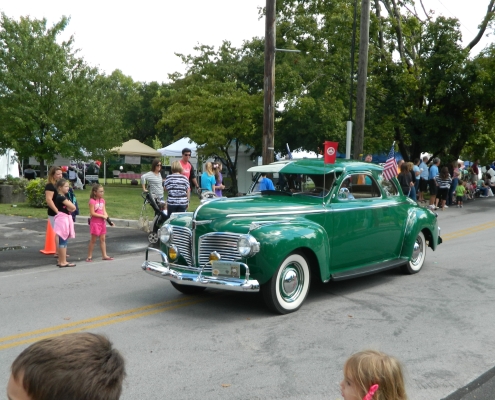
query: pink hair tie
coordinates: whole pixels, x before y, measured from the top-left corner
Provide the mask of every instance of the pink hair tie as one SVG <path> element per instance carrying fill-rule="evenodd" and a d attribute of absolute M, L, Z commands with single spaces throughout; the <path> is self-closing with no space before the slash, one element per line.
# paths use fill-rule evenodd
<path fill-rule="evenodd" d="M 363 400 L 372 400 L 373 396 L 377 390 L 378 390 L 379 386 L 378 384 L 375 384 L 371 386 L 368 392 L 363 398 Z"/>

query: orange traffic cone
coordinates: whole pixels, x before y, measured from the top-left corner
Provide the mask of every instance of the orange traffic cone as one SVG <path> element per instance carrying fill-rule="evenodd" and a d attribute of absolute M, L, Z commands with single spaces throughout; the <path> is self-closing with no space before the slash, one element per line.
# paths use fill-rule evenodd
<path fill-rule="evenodd" d="M 47 221 L 47 225 L 45 241 L 45 248 L 42 250 L 40 250 L 41 253 L 46 254 L 54 254 L 56 253 L 55 240 L 55 233 L 53 230 L 49 221 Z"/>

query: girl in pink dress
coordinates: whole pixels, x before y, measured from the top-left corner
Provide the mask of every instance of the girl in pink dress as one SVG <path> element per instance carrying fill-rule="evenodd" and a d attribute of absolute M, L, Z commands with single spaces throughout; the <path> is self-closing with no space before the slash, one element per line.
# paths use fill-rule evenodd
<path fill-rule="evenodd" d="M 91 217 L 89 222 L 90 226 L 90 233 L 91 235 L 88 252 L 88 256 L 85 262 L 91 262 L 94 246 L 98 237 L 100 240 L 100 246 L 103 260 L 113 260 L 113 257 L 109 257 L 106 252 L 106 222 L 108 221 L 111 226 L 115 225 L 111 222 L 105 208 L 105 200 L 103 199 L 104 191 L 103 186 L 95 183 L 92 187 L 90 196 L 89 205 L 90 215 Z"/>

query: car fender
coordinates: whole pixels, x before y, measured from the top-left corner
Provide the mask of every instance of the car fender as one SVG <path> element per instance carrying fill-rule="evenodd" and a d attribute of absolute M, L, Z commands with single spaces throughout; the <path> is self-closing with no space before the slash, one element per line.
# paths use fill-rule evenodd
<path fill-rule="evenodd" d="M 290 254 L 298 250 L 305 254 L 313 271 L 318 269 L 322 280 L 328 280 L 329 276 L 329 266 L 330 254 L 329 239 L 325 230 L 320 225 L 306 220 L 298 222 L 294 221 L 270 224 L 254 229 L 250 233 L 260 244 L 260 251 L 254 257 L 247 260 L 250 268 L 251 276 L 256 279 L 262 284 L 267 282 L 273 275 L 283 260 Z"/>
<path fill-rule="evenodd" d="M 426 239 L 429 243 L 429 247 L 435 250 L 438 242 L 438 233 L 436 217 L 431 211 L 420 208 L 409 209 L 406 225 L 405 226 L 404 237 L 401 254 L 401 257 L 408 260 L 412 257 L 413 246 L 419 232 L 422 231 Z"/>

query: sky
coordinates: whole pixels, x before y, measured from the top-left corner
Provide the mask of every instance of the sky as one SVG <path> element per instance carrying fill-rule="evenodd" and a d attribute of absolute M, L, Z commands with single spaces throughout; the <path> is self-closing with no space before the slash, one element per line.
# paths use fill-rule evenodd
<path fill-rule="evenodd" d="M 194 53 L 194 46 L 201 44 L 219 46 L 223 40 L 228 40 L 235 46 L 240 46 L 244 40 L 264 36 L 264 19 L 259 19 L 258 8 L 266 5 L 266 0 L 212 0 L 166 1 L 142 0 L 135 2 L 117 2 L 106 0 L 71 1 L 67 0 L 0 0 L 0 10 L 12 19 L 28 15 L 34 18 L 46 18 L 50 26 L 64 15 L 70 16 L 71 20 L 64 32 L 66 36 L 75 35 L 75 48 L 80 49 L 80 55 L 90 64 L 109 74 L 116 69 L 120 69 L 124 74 L 132 77 L 134 81 L 151 82 L 167 82 L 169 74 L 177 71 L 183 73 L 185 68 L 181 61 L 174 53 L 190 54 Z M 489 0 L 422 0 L 427 10 L 434 10 L 436 15 L 459 18 L 465 45 L 477 34 L 477 27 L 486 11 Z M 478 50 L 495 39 L 486 37 L 478 46 Z M 417 9 L 422 16 L 421 8 L 418 0 Z"/>

